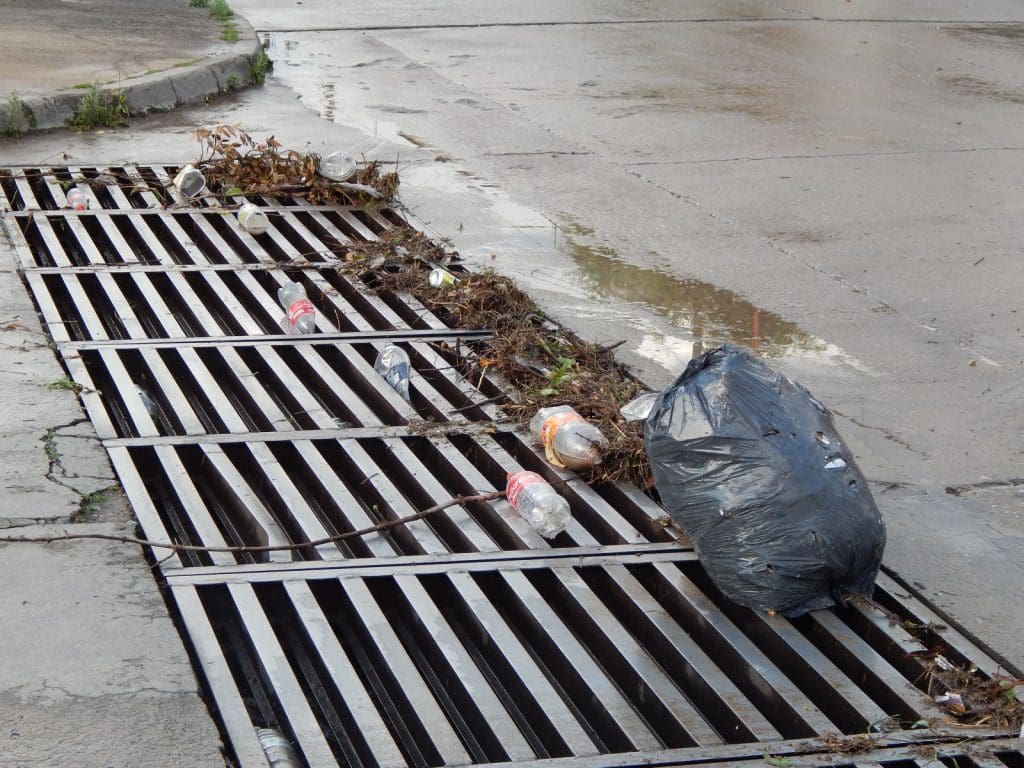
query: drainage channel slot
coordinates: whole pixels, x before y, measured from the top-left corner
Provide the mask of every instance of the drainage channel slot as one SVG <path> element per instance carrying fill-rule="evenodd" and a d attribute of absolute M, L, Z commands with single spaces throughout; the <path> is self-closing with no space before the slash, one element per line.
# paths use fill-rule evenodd
<path fill-rule="evenodd" d="M 170 435 L 261 432 L 409 425 L 428 432 L 431 424 L 489 422 L 505 418 L 489 397 L 453 371 L 436 346 L 430 342 L 401 342 L 413 362 L 410 380 L 411 405 L 400 398 L 371 367 L 383 342 L 282 345 L 235 345 L 219 347 L 111 347 L 76 350 L 82 366 L 68 366 L 76 382 L 99 396 L 84 400 L 95 422 L 113 422 L 116 432 L 100 437 L 137 437 L 151 434 Z M 108 307 L 103 316 L 112 325 L 116 313 Z M 146 315 L 140 325 L 147 328 L 155 319 Z M 134 301 L 133 290 L 124 291 L 128 302 Z M 114 377 L 114 370 L 126 373 Z"/>
<path fill-rule="evenodd" d="M 222 546 L 224 541 L 237 545 L 264 546 L 272 533 L 281 543 L 299 544 L 390 521 L 466 493 L 486 493 L 504 484 L 503 478 L 488 477 L 486 468 L 475 466 L 446 438 L 409 437 L 380 439 L 290 440 L 277 442 L 112 448 L 112 457 L 126 487 L 137 477 L 156 516 L 140 520 L 149 539 L 164 541 L 170 532 L 189 530 L 190 521 L 199 518 L 208 522 L 203 530 L 190 535 L 188 543 Z M 555 548 L 624 543 L 621 535 L 604 535 L 602 530 L 634 529 L 626 520 L 647 517 L 647 510 L 633 506 L 611 507 L 599 497 L 572 492 L 568 494 L 576 516 L 565 532 L 549 542 L 535 534 L 504 500 L 455 506 L 424 519 L 348 542 L 294 551 L 287 558 L 311 559 Z M 618 517 L 618 524 L 595 525 L 593 521 Z M 648 542 L 638 533 L 629 538 Z"/>
<path fill-rule="evenodd" d="M 201 336 L 281 334 L 284 311 L 277 301 L 277 290 L 292 280 L 303 285 L 317 312 L 317 330 L 322 333 L 411 329 L 449 329 L 424 313 L 414 313 L 413 324 L 394 311 L 380 298 L 372 296 L 353 297 L 355 289 L 347 285 L 341 290 L 345 280 L 331 270 L 317 271 L 247 270 L 173 270 L 165 272 L 127 269 L 123 271 L 95 270 L 26 272 L 26 278 L 36 295 L 47 326 L 76 322 L 88 330 L 90 340 L 129 337 L 126 327 L 133 322 L 144 322 L 144 330 L 129 335 L 135 338 L 166 338 L 176 336 Z M 116 323 L 88 323 L 94 314 L 102 315 L 109 304 L 117 303 Z M 124 291 L 132 291 L 132 301 L 124 300 Z"/>

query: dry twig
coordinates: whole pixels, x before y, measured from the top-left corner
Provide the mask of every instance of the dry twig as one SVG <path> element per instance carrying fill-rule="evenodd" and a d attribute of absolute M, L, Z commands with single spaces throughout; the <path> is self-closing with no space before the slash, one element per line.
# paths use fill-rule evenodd
<path fill-rule="evenodd" d="M 419 520 L 450 507 L 477 502 L 493 501 L 504 497 L 505 491 L 496 491 L 488 493 L 455 497 L 414 514 L 386 521 L 360 529 L 305 542 L 277 545 L 206 546 L 154 541 L 131 536 L 95 533 L 66 533 L 43 536 L 0 536 L 0 543 L 50 543 L 58 541 L 93 540 L 103 540 L 171 550 L 169 557 L 180 552 L 259 553 L 300 550 L 338 542 L 380 531 Z M 157 565 L 169 558 L 164 557 Z"/>

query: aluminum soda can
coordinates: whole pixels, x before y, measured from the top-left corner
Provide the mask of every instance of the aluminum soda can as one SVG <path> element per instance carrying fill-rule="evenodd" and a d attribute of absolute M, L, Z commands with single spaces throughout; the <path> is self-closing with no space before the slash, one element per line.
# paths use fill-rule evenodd
<path fill-rule="evenodd" d="M 435 288 L 450 287 L 456 283 L 456 277 L 446 270 L 441 268 L 435 268 L 429 273 L 428 280 L 429 285 Z"/>

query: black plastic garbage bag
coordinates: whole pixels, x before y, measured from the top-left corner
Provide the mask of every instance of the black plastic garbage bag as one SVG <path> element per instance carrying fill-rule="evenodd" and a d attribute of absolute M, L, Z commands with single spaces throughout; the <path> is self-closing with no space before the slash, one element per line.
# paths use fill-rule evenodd
<path fill-rule="evenodd" d="M 662 504 L 692 540 L 700 561 L 718 588 L 733 601 L 756 609 L 776 611 L 791 617 L 833 605 L 844 591 L 871 596 L 885 544 L 885 526 L 864 479 L 835 428 L 830 412 L 802 387 L 739 348 L 727 344 L 693 360 L 674 384 L 662 392 L 645 424 L 645 444 Z"/>

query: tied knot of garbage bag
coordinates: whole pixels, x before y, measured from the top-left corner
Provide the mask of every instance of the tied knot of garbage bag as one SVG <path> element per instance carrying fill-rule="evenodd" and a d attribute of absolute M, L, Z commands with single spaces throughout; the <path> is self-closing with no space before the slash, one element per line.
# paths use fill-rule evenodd
<path fill-rule="evenodd" d="M 700 561 L 717 587 L 732 600 L 752 608 L 775 611 L 791 617 L 834 605 L 844 592 L 871 595 L 885 545 L 885 529 L 879 511 L 851 453 L 835 429 L 831 413 L 804 388 L 739 348 L 727 344 L 693 360 L 673 385 L 661 393 L 645 424 L 645 445 L 662 505 L 692 539 Z"/>

